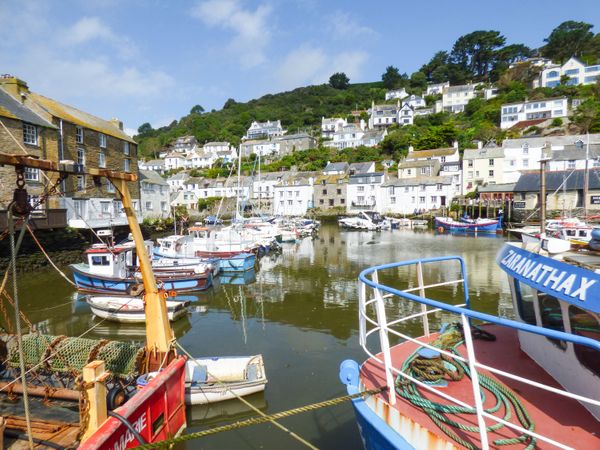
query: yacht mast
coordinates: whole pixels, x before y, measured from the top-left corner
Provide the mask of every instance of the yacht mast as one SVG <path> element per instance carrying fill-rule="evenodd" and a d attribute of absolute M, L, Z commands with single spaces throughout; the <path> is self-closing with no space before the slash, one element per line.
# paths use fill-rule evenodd
<path fill-rule="evenodd" d="M 587 133 L 586 155 L 585 160 L 584 181 L 583 192 L 583 206 L 584 220 L 587 218 L 588 208 L 589 172 L 589 143 L 590 145 L 589 130 Z"/>
<path fill-rule="evenodd" d="M 240 209 L 240 203 L 241 181 L 241 146 L 240 149 L 238 157 L 238 186 L 236 198 L 236 220 L 240 220 L 242 215 L 241 216 Z"/>

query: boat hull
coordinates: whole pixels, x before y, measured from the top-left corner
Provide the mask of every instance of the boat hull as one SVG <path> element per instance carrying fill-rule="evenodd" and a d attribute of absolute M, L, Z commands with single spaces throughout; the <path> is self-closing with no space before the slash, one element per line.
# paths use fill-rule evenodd
<path fill-rule="evenodd" d="M 435 225 L 437 229 L 443 229 L 444 231 L 457 232 L 484 232 L 495 233 L 498 229 L 498 221 L 494 221 L 475 223 L 456 222 L 435 218 Z"/>
<path fill-rule="evenodd" d="M 143 303 L 136 298 L 134 299 L 139 301 L 132 305 L 127 303 L 128 297 L 113 298 L 113 301 L 97 301 L 92 297 L 87 301 L 93 314 L 100 318 L 116 322 L 125 323 L 145 323 L 146 317 L 143 307 Z M 186 315 L 187 311 L 186 307 L 190 302 L 174 302 L 171 301 L 167 303 L 167 309 L 168 319 L 172 321 L 176 320 Z M 142 303 L 141 307 L 136 303 Z M 173 302 L 177 304 L 173 306 Z"/>
<path fill-rule="evenodd" d="M 92 275 L 76 265 L 71 265 L 75 283 L 79 291 L 93 293 L 106 293 L 120 295 L 128 294 L 134 286 L 140 284 L 142 281 L 131 277 L 125 279 Z M 199 291 L 208 289 L 212 284 L 212 274 L 208 273 L 188 275 L 184 277 L 180 276 L 173 276 L 163 272 L 155 273 L 156 281 L 162 283 L 164 289 L 168 291 L 183 292 Z"/>
<path fill-rule="evenodd" d="M 223 272 L 243 272 L 248 271 L 254 268 L 256 261 L 256 255 L 248 253 L 246 254 L 240 254 L 229 258 L 225 258 L 220 260 L 220 267 Z"/>

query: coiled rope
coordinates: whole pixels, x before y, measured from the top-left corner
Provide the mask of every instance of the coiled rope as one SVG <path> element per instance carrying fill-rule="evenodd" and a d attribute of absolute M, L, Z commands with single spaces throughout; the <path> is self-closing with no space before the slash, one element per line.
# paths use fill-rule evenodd
<path fill-rule="evenodd" d="M 396 392 L 415 406 L 422 409 L 443 432 L 455 441 L 466 448 L 473 450 L 477 448 L 474 444 L 459 436 L 452 428 L 468 432 L 480 433 L 479 427 L 464 424 L 448 416 L 472 415 L 477 413 L 475 408 L 435 402 L 424 397 L 416 384 L 399 375 L 396 380 Z M 461 380 L 465 375 L 472 378 L 468 365 L 461 361 L 441 354 L 437 357 L 427 358 L 419 356 L 419 348 L 409 356 L 404 362 L 401 370 L 408 375 L 431 384 L 444 380 L 452 382 Z M 478 373 L 480 386 L 482 387 L 482 403 L 485 403 L 485 391 L 489 392 L 495 399 L 495 405 L 485 410 L 489 414 L 497 413 L 503 406 L 505 411 L 503 419 L 508 422 L 511 418 L 513 408 L 521 425 L 529 431 L 534 431 L 535 424 L 522 403 L 512 391 L 494 379 L 482 373 Z M 460 356 L 457 348 L 465 342 L 459 325 L 451 325 L 430 345 L 450 352 Z M 508 439 L 496 439 L 493 444 L 500 446 L 528 443 L 525 450 L 532 450 L 536 444 L 536 438 L 524 433 L 517 437 Z M 493 432 L 503 427 L 503 423 L 496 423 L 486 428 L 487 432 Z"/>

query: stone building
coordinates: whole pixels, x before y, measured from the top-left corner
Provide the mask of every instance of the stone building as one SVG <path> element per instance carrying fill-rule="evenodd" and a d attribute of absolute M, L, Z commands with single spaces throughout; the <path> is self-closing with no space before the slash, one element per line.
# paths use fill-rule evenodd
<path fill-rule="evenodd" d="M 18 110 L 21 115 L 18 119 L 7 117 L 10 113 L 9 109 L 1 114 L 3 122 L 8 121 L 13 128 L 9 133 L 4 127 L 0 127 L 1 144 L 14 138 L 23 143 L 29 153 L 55 162 L 70 160 L 86 168 L 104 168 L 121 172 L 138 173 L 137 156 L 137 144 L 123 130 L 123 124 L 116 119 L 104 120 L 70 106 L 31 91 L 25 82 L 14 77 L 6 75 L 0 78 L 0 90 L 5 105 L 12 105 L 13 112 Z M 106 179 L 95 180 L 87 175 L 70 176 L 61 186 L 62 196 L 49 200 L 50 207 L 61 207 L 67 210 L 68 225 L 75 228 L 100 227 L 115 225 L 126 225 L 127 221 L 114 186 Z M 139 183 L 131 183 L 129 187 L 134 205 L 139 213 Z M 44 183 L 42 174 L 31 171 L 26 176 L 32 185 Z M 22 153 L 21 149 L 3 145 L 3 151 Z M 6 197 L 6 186 L 1 186 L 2 198 Z M 57 174 L 47 174 L 53 181 Z"/>

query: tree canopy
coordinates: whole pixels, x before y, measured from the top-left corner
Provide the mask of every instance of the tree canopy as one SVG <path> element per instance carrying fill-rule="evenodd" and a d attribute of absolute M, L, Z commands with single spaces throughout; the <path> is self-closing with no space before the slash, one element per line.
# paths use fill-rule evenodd
<path fill-rule="evenodd" d="M 201 105 L 196 105 L 192 107 L 190 111 L 190 114 L 201 114 L 206 111 L 205 110 Z"/>
<path fill-rule="evenodd" d="M 407 74 L 400 74 L 399 69 L 393 66 L 388 66 L 385 71 L 381 78 L 384 86 L 388 89 L 397 89 L 403 87 L 404 83 L 407 78 Z"/>
<path fill-rule="evenodd" d="M 593 25 L 583 22 L 569 21 L 565 21 L 553 30 L 549 36 L 545 39 L 546 45 L 541 49 L 542 55 L 558 62 L 564 62 L 572 56 L 581 57 L 587 54 L 592 53 L 598 56 L 598 48 L 592 31 Z"/>
<path fill-rule="evenodd" d="M 334 88 L 337 89 L 347 89 L 349 86 L 349 81 L 350 81 L 346 74 L 342 72 L 335 72 L 329 79 L 329 85 Z"/>

